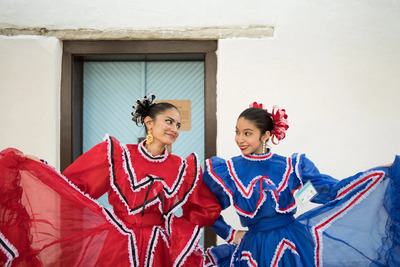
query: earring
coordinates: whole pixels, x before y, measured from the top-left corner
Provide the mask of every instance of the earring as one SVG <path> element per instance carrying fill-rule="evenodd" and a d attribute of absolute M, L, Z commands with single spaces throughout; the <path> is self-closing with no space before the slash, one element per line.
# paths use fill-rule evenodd
<path fill-rule="evenodd" d="M 266 141 L 264 141 L 262 147 L 263 145 L 262 149 L 262 153 L 265 154 L 266 148 Z"/>
<path fill-rule="evenodd" d="M 170 145 L 168 145 L 166 146 L 168 153 L 172 153 L 172 146 Z"/>
<path fill-rule="evenodd" d="M 153 135 L 151 134 L 151 130 L 148 130 L 148 132 L 146 138 L 146 144 L 148 145 L 152 143 L 153 141 Z"/>

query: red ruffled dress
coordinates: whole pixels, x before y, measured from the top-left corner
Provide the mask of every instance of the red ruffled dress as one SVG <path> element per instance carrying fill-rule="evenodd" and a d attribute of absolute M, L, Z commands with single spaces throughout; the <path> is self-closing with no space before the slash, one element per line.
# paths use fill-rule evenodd
<path fill-rule="evenodd" d="M 219 216 L 221 209 L 216 198 L 202 181 L 202 171 L 196 155 L 192 154 L 184 159 L 166 152 L 162 155 L 153 156 L 145 148 L 143 143 L 136 145 L 125 145 L 118 142 L 115 138 L 107 137 L 105 141 L 97 145 L 80 157 L 61 174 L 48 165 L 20 157 L 20 151 L 13 149 L 7 149 L 0 152 L 0 263 L 9 266 L 175 266 L 204 266 L 203 250 L 199 244 L 203 226 L 213 224 Z M 113 211 L 99 205 L 95 200 L 107 192 Z M 175 216 L 175 211 L 182 207 L 183 216 L 179 217 Z"/>

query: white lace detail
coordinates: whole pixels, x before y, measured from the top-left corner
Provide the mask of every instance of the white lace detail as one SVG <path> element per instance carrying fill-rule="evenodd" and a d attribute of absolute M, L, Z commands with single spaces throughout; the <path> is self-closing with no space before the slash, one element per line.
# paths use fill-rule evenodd
<path fill-rule="evenodd" d="M 273 154 L 270 150 L 268 153 L 264 154 L 253 154 L 245 155 L 243 154 L 241 155 L 244 159 L 252 161 L 260 161 L 267 160 L 271 158 Z"/>
<path fill-rule="evenodd" d="M 292 160 L 289 156 L 287 159 L 286 157 L 286 169 L 283 175 L 282 180 L 279 185 L 278 188 L 278 193 L 279 193 L 287 188 L 288 184 L 289 177 L 293 171 Z"/>
<path fill-rule="evenodd" d="M 235 238 L 235 236 L 237 232 L 237 230 L 235 230 L 235 229 L 231 227 L 228 235 L 226 239 L 224 240 L 228 243 L 233 243 L 233 242 Z"/>
<path fill-rule="evenodd" d="M 175 261 L 173 265 L 175 267 L 183 266 L 187 258 L 196 248 L 200 240 L 202 233 L 203 230 L 196 225 L 192 233 L 192 235 L 185 247 L 181 252 Z"/>
<path fill-rule="evenodd" d="M 94 199 L 87 194 L 83 192 L 73 183 L 66 177 L 58 171 L 50 167 L 46 165 L 49 168 L 53 171 L 54 171 L 66 182 L 74 189 L 88 199 L 97 205 L 102 211 L 103 215 L 105 215 L 106 220 L 110 222 L 121 234 L 126 235 L 128 234 L 131 235 L 134 241 L 134 248 L 137 252 L 135 236 L 133 232 L 128 228 L 125 226 L 123 222 L 119 220 L 117 216 L 111 211 L 103 207 Z M 135 262 L 138 264 L 134 264 L 134 263 L 131 252 L 132 248 L 128 238 L 127 242 L 128 242 L 127 250 L 128 248 L 129 259 L 131 263 L 132 266 L 138 266 L 139 261 L 136 253 Z M 114 217 L 112 218 L 119 223 L 120 227 L 118 227 L 115 223 L 110 217 L 110 215 Z M 124 231 L 121 230 L 121 226 Z M 106 139 L 108 136 L 107 134 Z M 112 173 L 111 171 L 110 174 Z"/>
<path fill-rule="evenodd" d="M 144 145 L 145 140 L 138 144 L 138 150 L 143 157 L 147 160 L 151 162 L 158 163 L 165 161 L 168 157 L 169 153 L 167 149 L 164 150 L 164 154 L 155 156 L 147 150 L 145 146 Z"/>
<path fill-rule="evenodd" d="M 157 246 L 159 238 L 160 232 L 162 236 L 162 240 L 166 243 L 167 247 L 169 247 L 168 241 L 163 232 L 161 228 L 157 226 L 153 226 L 152 234 L 151 234 L 146 252 L 145 261 L 144 267 L 145 266 L 153 266 L 154 256 L 154 248 Z M 154 240 L 154 242 L 151 241 Z"/>
<path fill-rule="evenodd" d="M 216 263 L 217 257 L 212 253 L 211 248 L 213 247 L 209 248 L 206 250 L 206 254 L 207 254 L 212 263 L 211 265 L 209 264 L 206 266 L 216 266 Z"/>
<path fill-rule="evenodd" d="M 323 263 L 322 254 L 323 249 L 322 234 L 324 231 L 332 225 L 332 223 L 341 218 L 345 215 L 351 210 L 365 199 L 371 192 L 375 190 L 381 180 L 385 177 L 385 173 L 381 171 L 372 171 L 362 175 L 362 176 L 354 181 L 350 184 L 359 186 L 358 182 L 360 182 L 361 180 L 361 184 L 367 183 L 368 187 L 359 192 L 358 192 L 342 205 L 332 214 L 323 219 L 318 223 L 312 227 L 312 235 L 316 244 L 314 254 L 314 262 L 317 267 L 322 266 Z M 362 180 L 368 176 L 372 176 L 370 178 L 363 181 Z"/>
<path fill-rule="evenodd" d="M 12 261 L 19 256 L 18 250 L 14 247 L 4 235 L 0 232 L 0 239 L 4 244 L 3 246 L 0 242 L 0 250 L 6 255 L 7 259 L 7 261 L 4 266 L 9 267 L 7 266 L 11 266 Z"/>
<path fill-rule="evenodd" d="M 283 238 L 277 246 L 275 250 L 275 252 L 270 265 L 272 267 L 276 267 L 281 259 L 285 251 L 285 250 L 289 249 L 293 254 L 299 255 L 296 249 L 296 247 L 294 243 L 289 240 L 285 238 Z"/>
<path fill-rule="evenodd" d="M 170 213 L 174 213 L 187 202 L 188 199 L 194 190 L 198 185 L 198 183 L 200 179 L 201 169 L 197 154 L 195 153 L 193 153 L 193 154 L 195 158 L 197 172 L 196 171 L 196 176 L 193 182 L 194 183 L 192 187 L 188 193 L 186 195 L 184 199 L 183 198 L 179 205 L 175 206 L 170 212 Z M 186 173 L 186 169 L 185 170 L 185 174 L 184 172 L 183 177 L 185 177 Z M 182 181 L 180 185 L 178 186 L 180 187 L 184 179 L 182 179 Z M 186 168 L 189 166 L 187 164 Z"/>
<path fill-rule="evenodd" d="M 107 134 L 105 138 L 107 141 L 107 155 L 109 166 L 109 179 L 110 185 L 113 190 L 127 209 L 128 213 L 130 212 L 130 208 L 128 204 L 125 200 L 121 195 L 119 191 L 116 187 L 114 183 L 114 178 L 116 178 L 113 168 L 112 152 L 111 141 L 111 137 L 108 135 Z M 124 159 L 124 155 L 122 154 L 121 156 L 123 160 Z"/>
<path fill-rule="evenodd" d="M 251 267 L 257 267 L 258 265 L 257 261 L 254 260 L 252 256 L 252 253 L 249 251 L 242 251 L 240 260 L 247 260 L 248 262 L 248 266 Z"/>
<path fill-rule="evenodd" d="M 233 203 L 233 198 L 232 200 L 233 194 L 233 193 L 225 187 L 225 185 L 215 176 L 211 170 L 212 168 L 211 159 L 208 159 L 207 161 L 206 159 L 207 171 L 212 178 L 217 184 L 221 186 L 221 187 L 229 198 L 230 198 L 230 202 Z"/>
<path fill-rule="evenodd" d="M 132 165 L 132 159 L 129 150 L 125 144 L 120 144 L 122 151 L 122 159 L 124 171 L 127 176 L 126 177 L 130 183 L 130 187 L 133 192 L 137 192 L 148 186 L 150 179 L 146 177 L 139 182 L 135 171 Z M 174 180 L 173 184 L 170 188 L 165 181 L 155 181 L 155 183 L 160 183 L 163 185 L 163 189 L 166 198 L 171 198 L 175 196 L 178 192 L 182 185 L 185 179 L 186 173 L 186 169 L 189 167 L 186 160 L 181 159 L 181 162 L 177 176 Z M 138 209 L 132 210 L 117 188 L 113 182 L 116 174 L 113 172 L 113 168 L 111 156 L 111 142 L 109 137 L 108 140 L 108 155 L 110 178 L 110 184 L 113 190 L 118 196 L 121 201 L 127 209 L 127 211 L 130 215 L 134 215 L 140 213 L 143 209 Z M 158 197 L 149 202 L 146 203 L 146 208 L 154 205 L 158 203 L 159 205 L 159 209 L 162 213 L 162 202 Z M 171 212 L 177 211 L 182 204 L 174 208 Z M 197 155 L 195 154 L 197 161 L 197 166 L 198 170 L 199 170 L 199 166 Z M 199 171 L 198 171 L 196 177 L 196 185 L 199 175 Z M 132 180 L 130 177 L 129 170 L 132 174 Z M 157 177 L 154 175 L 148 174 L 153 177 Z M 128 159 L 128 161 L 126 160 L 125 153 Z M 144 186 L 140 186 L 141 183 Z"/>
<path fill-rule="evenodd" d="M 229 160 L 225 163 L 227 163 L 227 167 L 232 178 L 235 183 L 236 187 L 243 197 L 249 199 L 252 195 L 255 184 L 259 179 L 261 184 L 263 180 L 268 180 L 268 178 L 263 176 L 259 175 L 253 178 L 246 187 L 243 184 L 241 180 L 238 176 L 234 167 L 232 160 Z"/>
<path fill-rule="evenodd" d="M 301 156 L 305 154 L 297 154 L 296 158 L 296 162 L 295 171 L 296 175 L 299 180 L 301 184 L 303 184 L 301 175 L 300 174 L 300 170 Z"/>
<path fill-rule="evenodd" d="M 128 248 L 129 260 L 131 264 L 131 266 L 135 266 L 135 267 L 139 266 L 138 249 L 136 245 L 137 244 L 136 239 L 136 237 L 133 231 L 127 227 L 125 225 L 112 211 L 106 208 L 103 208 L 103 213 L 106 217 L 109 222 L 111 222 L 114 227 L 122 234 L 126 236 L 131 236 L 132 238 L 132 244 L 127 238 Z M 132 250 L 135 252 L 135 259 L 133 259 Z M 116 226 L 116 222 L 118 223 Z"/>

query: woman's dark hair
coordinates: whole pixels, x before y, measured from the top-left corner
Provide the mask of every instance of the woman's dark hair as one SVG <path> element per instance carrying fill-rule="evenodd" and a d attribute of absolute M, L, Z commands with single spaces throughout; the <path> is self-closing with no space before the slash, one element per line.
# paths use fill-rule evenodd
<path fill-rule="evenodd" d="M 135 105 L 133 106 L 134 110 L 132 113 L 132 120 L 139 126 L 144 124 L 144 119 L 148 116 L 152 119 L 154 120 L 157 116 L 158 115 L 164 112 L 169 109 L 173 108 L 177 110 L 179 112 L 178 108 L 174 105 L 170 103 L 167 102 L 153 103 L 155 96 L 151 94 L 148 95 L 136 101 Z M 147 132 L 147 129 L 145 125 L 146 130 Z"/>
<path fill-rule="evenodd" d="M 173 108 L 177 110 L 179 113 L 179 111 L 176 106 L 170 103 L 166 102 L 159 102 L 161 103 L 156 103 L 152 105 L 149 107 L 147 116 L 151 117 L 153 120 L 157 117 L 156 116 L 164 112 L 169 109 Z"/>
<path fill-rule="evenodd" d="M 272 131 L 274 127 L 274 122 L 272 118 L 270 113 L 263 109 L 262 108 L 250 107 L 245 110 L 239 115 L 238 119 L 243 118 L 247 120 L 252 122 L 260 131 L 262 136 L 266 131 L 268 131 L 272 132 Z"/>

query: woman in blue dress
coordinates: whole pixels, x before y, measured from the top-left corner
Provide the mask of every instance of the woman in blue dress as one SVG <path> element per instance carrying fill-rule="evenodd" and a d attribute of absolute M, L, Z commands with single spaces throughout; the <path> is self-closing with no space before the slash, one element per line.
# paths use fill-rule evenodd
<path fill-rule="evenodd" d="M 290 158 L 274 154 L 265 146 L 269 138 L 275 144 L 285 137 L 285 132 L 288 128 L 286 111 L 275 107 L 270 114 L 255 102 L 249 108 L 242 112 L 237 121 L 235 141 L 243 154 L 226 160 L 215 156 L 207 160 L 207 169 L 204 174 L 204 181 L 217 197 L 223 209 L 233 205 L 240 218 L 242 226 L 247 227 L 249 231 L 237 231 L 227 224 L 221 215 L 211 228 L 228 243 L 208 249 L 207 253 L 212 262 L 219 266 L 400 266 L 400 156 L 396 157 L 393 164 L 374 168 L 339 181 L 327 175 L 321 174 L 312 162 L 303 154 L 293 154 Z M 295 218 L 296 209 L 300 202 L 308 197 L 313 202 L 323 204 Z"/>

